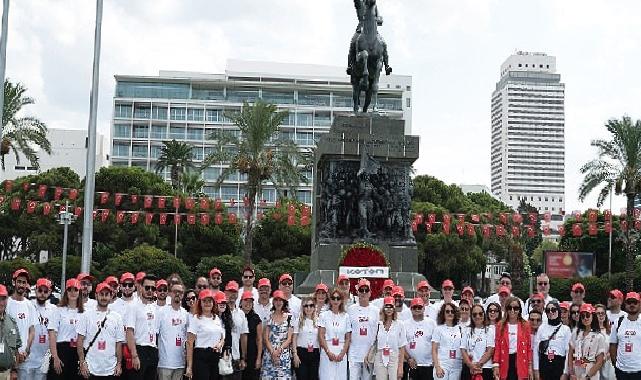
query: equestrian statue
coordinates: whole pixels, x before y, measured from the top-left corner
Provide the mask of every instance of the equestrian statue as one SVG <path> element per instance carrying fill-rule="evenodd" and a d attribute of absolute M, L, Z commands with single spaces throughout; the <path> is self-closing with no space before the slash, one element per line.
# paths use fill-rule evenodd
<path fill-rule="evenodd" d="M 383 21 L 378 12 L 376 0 L 354 0 L 358 21 L 358 25 L 350 44 L 347 73 L 351 78 L 351 82 L 353 89 L 353 105 L 355 114 L 359 109 L 361 91 L 365 92 L 365 100 L 361 111 L 366 112 L 373 100 L 373 110 L 377 110 L 378 88 L 380 73 L 384 65 L 386 75 L 390 75 L 392 71 L 388 60 L 387 45 L 378 32 L 378 26 L 382 25 Z"/>

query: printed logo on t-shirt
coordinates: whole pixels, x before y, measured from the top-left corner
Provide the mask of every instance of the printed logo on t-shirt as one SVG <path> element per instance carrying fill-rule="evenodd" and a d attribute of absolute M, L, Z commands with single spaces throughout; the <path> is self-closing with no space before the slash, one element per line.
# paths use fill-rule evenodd
<path fill-rule="evenodd" d="M 147 312 L 147 320 L 153 320 L 154 318 L 154 313 L 150 312 Z"/>
<path fill-rule="evenodd" d="M 106 341 L 98 341 L 98 350 L 105 350 L 106 348 Z"/>
<path fill-rule="evenodd" d="M 183 320 L 180 318 L 172 318 L 172 326 L 175 326 L 183 324 Z"/>
<path fill-rule="evenodd" d="M 423 336 L 424 334 L 423 330 L 416 330 L 414 334 L 414 337 L 418 339 L 419 338 Z"/>
<path fill-rule="evenodd" d="M 18 313 L 17 315 L 18 319 L 24 319 L 26 318 L 26 314 L 24 313 Z"/>
<path fill-rule="evenodd" d="M 369 317 L 367 316 L 359 316 L 358 319 L 359 322 L 367 322 L 369 321 Z"/>
<path fill-rule="evenodd" d="M 629 336 L 634 336 L 636 335 L 636 331 L 634 330 L 626 330 L 624 334 L 624 335 Z"/>

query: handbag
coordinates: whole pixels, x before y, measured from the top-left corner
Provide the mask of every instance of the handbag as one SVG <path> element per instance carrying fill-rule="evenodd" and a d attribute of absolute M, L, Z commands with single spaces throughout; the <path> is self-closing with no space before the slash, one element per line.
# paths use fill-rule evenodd
<path fill-rule="evenodd" d="M 375 340 L 373 344 L 373 345 L 368 352 L 367 357 L 367 362 L 371 364 L 373 364 L 376 358 L 377 353 L 378 349 L 378 334 L 380 327 L 380 321 L 377 326 L 377 330 Z"/>
<path fill-rule="evenodd" d="M 558 327 L 555 330 L 549 337 L 548 339 L 540 341 L 538 347 L 538 353 L 541 355 L 547 355 L 547 351 L 549 346 L 550 341 L 557 333 L 563 324 L 561 322 Z"/>
<path fill-rule="evenodd" d="M 231 354 L 227 352 L 226 351 L 220 359 L 218 363 L 219 374 L 224 376 L 233 374 L 233 367 Z"/>

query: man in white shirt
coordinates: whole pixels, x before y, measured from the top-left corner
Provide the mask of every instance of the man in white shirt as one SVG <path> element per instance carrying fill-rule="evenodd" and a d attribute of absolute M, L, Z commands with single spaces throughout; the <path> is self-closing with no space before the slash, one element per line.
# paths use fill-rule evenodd
<path fill-rule="evenodd" d="M 557 302 L 559 301 L 549 295 L 550 285 L 550 281 L 548 275 L 545 273 L 540 273 L 536 278 L 536 282 L 537 294 L 539 293 L 543 295 L 544 308 L 549 302 L 555 301 Z M 530 299 L 528 299 L 525 304 L 526 308 L 523 311 L 527 311 L 531 310 Z"/>
<path fill-rule="evenodd" d="M 209 273 L 209 278 L 208 282 L 209 288 L 213 291 L 215 296 L 219 291 L 222 291 L 221 287 L 222 285 L 222 272 L 217 268 L 212 268 Z M 195 289 L 197 290 L 197 294 L 201 290 L 198 286 L 199 284 L 197 282 Z M 204 280 L 207 281 L 207 279 Z"/>
<path fill-rule="evenodd" d="M 625 299 L 628 315 L 622 320 L 620 325 L 616 323 L 612 326 L 612 330 L 610 338 L 610 353 L 612 360 L 615 364 L 616 380 L 637 380 L 641 378 L 641 321 L 639 321 L 639 304 L 641 301 L 641 296 L 636 292 L 627 292 Z"/>
<path fill-rule="evenodd" d="M 618 322 L 619 318 L 628 314 L 625 311 L 621 310 L 622 302 L 623 304 L 624 298 L 623 294 L 619 289 L 615 289 L 610 292 L 608 302 L 608 306 L 609 308 L 606 313 L 611 326 Z"/>
<path fill-rule="evenodd" d="M 410 309 L 405 305 L 404 300 L 404 289 L 400 286 L 395 286 L 393 289 L 392 294 L 394 298 L 395 302 L 395 306 L 397 313 L 397 318 L 399 321 L 403 321 L 411 319 L 412 317 Z"/>
<path fill-rule="evenodd" d="M 392 290 L 395 285 L 393 280 L 391 279 L 385 279 L 383 285 L 383 290 L 381 296 L 372 302 L 377 308 L 382 309 L 384 305 L 384 298 L 387 297 L 392 297 Z"/>
<path fill-rule="evenodd" d="M 500 303 L 503 309 L 504 305 L 505 298 L 502 304 L 500 298 L 501 294 L 501 290 L 505 291 L 504 288 L 506 288 L 508 292 L 507 297 L 513 296 L 512 291 L 512 287 L 511 276 L 509 272 L 504 272 L 501 274 L 499 292 L 487 298 L 484 304 L 485 311 L 490 303 Z M 522 311 L 526 311 L 523 301 L 519 299 Z"/>
<path fill-rule="evenodd" d="M 441 288 L 441 291 L 443 299 L 435 304 L 435 308 L 437 311 L 437 315 L 444 303 L 450 303 L 454 304 L 458 306 L 458 302 L 453 299 L 454 291 L 455 289 L 454 284 L 449 278 L 443 281 Z"/>
<path fill-rule="evenodd" d="M 245 313 L 240 308 L 235 305 L 238 298 L 239 286 L 236 281 L 233 280 L 228 282 L 225 288 L 225 294 L 227 298 L 227 303 L 232 315 L 233 324 L 232 335 L 232 359 L 234 370 L 233 376 L 231 374 L 231 379 L 236 380 L 240 380 L 242 376 L 242 372 L 246 366 L 247 342 L 247 336 L 249 332 L 247 320 Z"/>
<path fill-rule="evenodd" d="M 261 319 L 262 323 L 265 324 L 268 320 L 270 316 L 271 312 L 272 304 L 270 296 L 271 292 L 271 284 L 269 279 L 265 278 L 261 278 L 258 283 L 258 291 L 259 295 L 254 304 L 254 309 Z"/>
<path fill-rule="evenodd" d="M 43 380 L 47 377 L 40 370 L 45 354 L 49 348 L 48 329 L 49 320 L 53 311 L 55 306 L 51 305 L 48 301 L 51 291 L 51 281 L 45 278 L 41 278 L 37 280 L 35 289 L 36 293 L 36 298 L 34 302 L 36 321 L 34 327 L 34 339 L 29 356 L 22 366 L 21 372 L 25 373 L 27 378 L 35 380 L 41 379 Z"/>
<path fill-rule="evenodd" d="M 580 305 L 578 306 L 583 305 L 586 291 L 584 285 L 581 283 L 576 283 L 572 286 L 571 291 L 571 295 L 572 303 L 575 304 Z"/>
<path fill-rule="evenodd" d="M 113 291 L 110 285 L 104 282 L 97 285 L 96 290 L 97 303 L 95 309 L 90 312 L 83 312 L 77 327 L 78 339 L 77 351 L 79 359 L 81 374 L 87 379 L 119 377 L 121 373 L 122 348 L 125 338 L 123 323 L 120 315 L 107 309 L 113 296 Z"/>
<path fill-rule="evenodd" d="M 121 297 L 116 299 L 108 308 L 113 311 L 118 313 L 124 320 L 126 310 L 131 303 L 135 301 L 134 297 L 135 283 L 135 278 L 133 274 L 129 272 L 126 272 L 121 275 L 120 280 Z"/>
<path fill-rule="evenodd" d="M 14 319 L 17 325 L 22 344 L 18 349 L 18 353 L 16 363 L 23 363 L 16 365 L 19 380 L 31 380 L 28 371 L 25 367 L 24 361 L 28 359 L 35 336 L 35 326 L 37 323 L 37 315 L 34 305 L 24 295 L 29 287 L 29 272 L 25 269 L 18 269 L 12 274 L 14 291 L 7 304 L 6 313 Z"/>
<path fill-rule="evenodd" d="M 547 322 L 547 316 L 544 310 L 545 308 L 544 297 L 543 293 L 533 293 L 528 300 L 528 304 L 530 305 L 528 310 L 524 310 L 523 315 L 523 319 L 527 319 L 530 312 L 535 310 L 541 313 L 542 315 L 543 322 Z"/>
<path fill-rule="evenodd" d="M 357 285 L 358 295 L 358 303 L 349 306 L 347 310 L 350 319 L 352 335 L 348 353 L 348 357 L 350 380 L 371 380 L 372 375 L 371 368 L 364 361 L 367 354 L 375 339 L 380 310 L 375 306 L 370 304 L 371 289 L 370 282 L 366 279 L 360 279 Z"/>
<path fill-rule="evenodd" d="M 438 312 L 435 305 L 432 305 L 430 300 L 431 287 L 427 280 L 423 280 L 418 283 L 416 291 L 418 297 L 422 299 L 424 306 L 423 308 L 425 316 L 430 318 L 436 321 Z"/>
<path fill-rule="evenodd" d="M 167 281 L 163 279 L 159 279 L 156 283 L 156 304 L 159 309 L 161 309 L 165 306 L 167 305 L 168 293 L 168 285 Z"/>
<path fill-rule="evenodd" d="M 131 303 L 125 314 L 126 339 L 128 348 L 131 354 L 133 368 L 127 371 L 127 378 L 130 380 L 155 380 L 157 375 L 158 356 L 157 343 L 158 324 L 156 319 L 157 309 L 153 300 L 156 289 L 156 277 L 152 275 L 146 275 L 143 279 L 141 285 L 142 291 L 139 302 Z"/>
<path fill-rule="evenodd" d="M 90 295 L 93 289 L 93 282 L 95 281 L 95 277 L 87 273 L 81 273 L 76 277 L 80 282 L 81 286 L 80 295 L 81 296 L 85 311 L 89 311 L 95 309 L 97 303 L 95 299 L 90 298 Z"/>
<path fill-rule="evenodd" d="M 158 316 L 159 331 L 158 340 L 159 349 L 158 380 L 182 380 L 185 369 L 185 348 L 188 313 L 181 305 L 184 289 L 183 285 L 179 284 L 174 284 L 171 288 L 171 304 L 161 309 Z"/>
<path fill-rule="evenodd" d="M 250 266 L 246 266 L 243 270 L 242 275 L 242 285 L 243 283 L 242 289 L 239 289 L 239 293 L 242 295 L 245 291 L 250 291 L 252 294 L 254 300 L 258 299 L 259 296 L 258 291 L 254 286 L 255 276 L 255 272 Z M 237 297 L 236 307 L 240 307 L 241 297 Z"/>
<path fill-rule="evenodd" d="M 404 322 L 407 344 L 405 347 L 406 358 L 409 366 L 409 375 L 411 379 L 430 379 L 433 375 L 432 344 L 431 340 L 433 331 L 436 327 L 436 322 L 434 319 L 425 317 L 424 308 L 424 302 L 422 298 L 414 298 L 411 302 L 411 307 L 412 319 L 408 320 Z"/>
<path fill-rule="evenodd" d="M 298 318 L 300 314 L 301 310 L 301 299 L 297 297 L 292 294 L 293 288 L 293 278 L 289 273 L 285 273 L 280 276 L 279 281 L 279 289 L 283 292 L 285 297 L 288 302 L 289 311 L 292 315 L 292 319 L 294 320 Z"/>
<path fill-rule="evenodd" d="M 343 295 L 345 305 L 345 309 L 354 304 L 357 303 L 357 298 L 351 293 L 350 288 L 350 279 L 346 275 L 342 274 L 338 276 L 337 283 L 337 287 Z"/>

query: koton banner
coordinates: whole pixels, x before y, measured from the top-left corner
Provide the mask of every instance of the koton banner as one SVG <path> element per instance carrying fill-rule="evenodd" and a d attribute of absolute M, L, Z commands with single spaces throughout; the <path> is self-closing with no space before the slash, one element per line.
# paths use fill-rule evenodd
<path fill-rule="evenodd" d="M 339 274 L 347 276 L 349 278 L 389 278 L 389 267 L 385 266 L 356 267 L 348 266 L 339 266 Z"/>
<path fill-rule="evenodd" d="M 595 262 L 594 257 L 594 253 L 590 252 L 572 252 L 550 251 L 545 251 L 545 271 L 550 278 L 565 278 L 580 277 L 580 278 L 592 276 L 594 272 L 594 266 Z"/>

